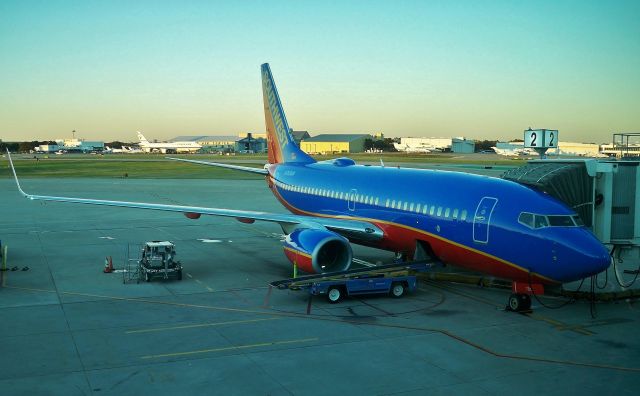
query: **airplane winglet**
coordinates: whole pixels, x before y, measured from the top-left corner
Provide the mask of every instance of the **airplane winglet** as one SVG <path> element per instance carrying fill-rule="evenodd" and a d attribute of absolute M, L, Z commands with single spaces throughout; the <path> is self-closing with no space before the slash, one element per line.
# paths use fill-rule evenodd
<path fill-rule="evenodd" d="M 25 197 L 31 199 L 31 196 L 23 191 L 19 182 L 11 156 L 9 151 L 7 148 L 7 153 L 10 164 L 14 177 L 17 187 L 20 193 Z"/>

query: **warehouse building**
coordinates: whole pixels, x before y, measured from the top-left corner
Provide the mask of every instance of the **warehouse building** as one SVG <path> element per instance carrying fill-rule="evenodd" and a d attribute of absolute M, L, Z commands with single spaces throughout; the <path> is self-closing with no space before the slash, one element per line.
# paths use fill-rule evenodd
<path fill-rule="evenodd" d="M 364 152 L 365 140 L 368 139 L 372 139 L 372 136 L 368 134 L 322 134 L 302 140 L 300 147 L 302 150 L 310 154 L 350 153 L 355 153 Z"/>

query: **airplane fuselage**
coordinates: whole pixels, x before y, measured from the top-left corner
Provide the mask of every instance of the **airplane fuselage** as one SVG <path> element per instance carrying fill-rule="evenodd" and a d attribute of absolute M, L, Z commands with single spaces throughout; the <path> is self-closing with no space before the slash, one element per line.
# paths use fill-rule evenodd
<path fill-rule="evenodd" d="M 269 166 L 269 184 L 276 197 L 292 212 L 305 215 L 364 220 L 372 223 L 384 230 L 384 238 L 372 246 L 413 256 L 417 241 L 428 244 L 431 253 L 444 262 L 523 282 L 555 283 L 572 281 L 600 271 L 610 254 L 591 232 L 581 225 L 576 213 L 549 195 L 507 180 L 458 172 L 356 165 L 349 158 L 308 164 L 283 163 Z M 370 241 L 351 240 L 355 243 L 372 245 Z"/>

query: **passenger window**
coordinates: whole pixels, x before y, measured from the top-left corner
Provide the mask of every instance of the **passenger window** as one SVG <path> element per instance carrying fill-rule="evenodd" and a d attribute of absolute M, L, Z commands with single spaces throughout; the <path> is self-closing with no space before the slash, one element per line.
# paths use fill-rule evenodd
<path fill-rule="evenodd" d="M 442 212 L 442 207 L 438 207 L 436 215 L 439 217 L 441 216 Z"/>
<path fill-rule="evenodd" d="M 379 202 L 379 198 L 377 196 L 375 199 L 375 205 L 377 206 Z"/>
<path fill-rule="evenodd" d="M 445 211 L 444 217 L 447 218 L 449 217 L 450 213 L 450 208 L 446 208 Z"/>
<path fill-rule="evenodd" d="M 422 213 L 426 215 L 427 213 L 428 207 L 429 206 L 425 204 L 423 208 L 423 209 Z"/>
<path fill-rule="evenodd" d="M 420 213 L 421 207 L 420 203 L 419 205 L 418 203 L 416 206 L 416 213 Z"/>
<path fill-rule="evenodd" d="M 531 228 L 534 228 L 534 214 L 524 212 L 519 215 L 518 222 L 522 224 Z"/>
<path fill-rule="evenodd" d="M 433 206 L 430 206 L 429 214 L 433 216 L 435 212 L 435 205 L 431 205 Z"/>
<path fill-rule="evenodd" d="M 408 203 L 406 202 L 404 202 L 403 209 L 404 210 L 406 211 L 407 209 Z"/>
<path fill-rule="evenodd" d="M 413 211 L 414 209 L 414 203 L 411 203 L 409 206 L 409 211 Z"/>
<path fill-rule="evenodd" d="M 463 210 L 461 213 L 460 220 L 465 221 L 467 216 L 467 210 Z"/>
<path fill-rule="evenodd" d="M 385 207 L 387 207 L 388 209 L 390 202 L 390 201 L 388 198 L 385 203 Z"/>
<path fill-rule="evenodd" d="M 396 201 L 394 200 L 392 200 L 391 207 L 395 209 L 395 207 Z"/>
<path fill-rule="evenodd" d="M 402 201 L 398 201 L 397 204 L 397 209 L 401 209 L 402 207 Z"/>
<path fill-rule="evenodd" d="M 459 211 L 457 208 L 453 210 L 452 218 L 455 219 L 457 219 Z"/>

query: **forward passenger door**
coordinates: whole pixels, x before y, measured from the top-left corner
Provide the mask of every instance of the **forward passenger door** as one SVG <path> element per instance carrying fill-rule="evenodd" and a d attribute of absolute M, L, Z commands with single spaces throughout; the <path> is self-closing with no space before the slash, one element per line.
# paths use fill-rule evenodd
<path fill-rule="evenodd" d="M 478 205 L 474 216 L 473 225 L 473 238 L 474 242 L 486 244 L 489 242 L 489 233 L 491 221 L 491 216 L 498 201 L 498 198 L 488 197 L 483 197 Z"/>

